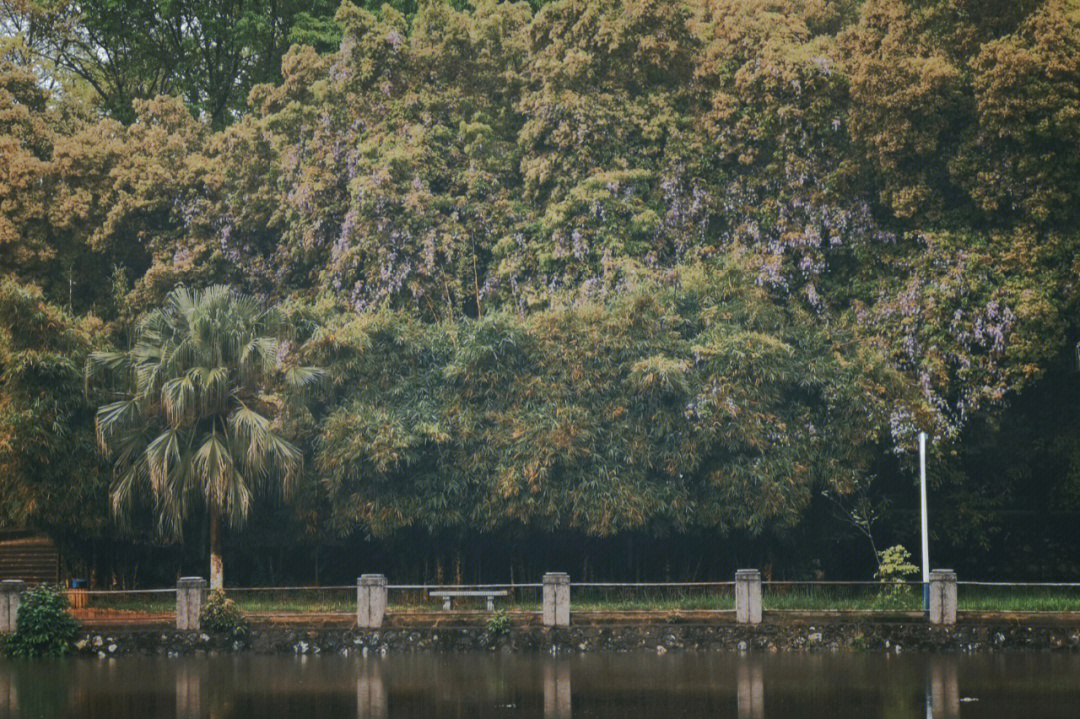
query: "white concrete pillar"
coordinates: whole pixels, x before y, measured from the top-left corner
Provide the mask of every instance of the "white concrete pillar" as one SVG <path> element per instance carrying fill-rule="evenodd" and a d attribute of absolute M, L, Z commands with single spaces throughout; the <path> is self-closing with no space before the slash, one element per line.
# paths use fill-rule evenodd
<path fill-rule="evenodd" d="M 387 578 L 381 574 L 365 574 L 357 579 L 357 627 L 364 629 L 373 629 L 382 627 L 387 605 Z"/>
<path fill-rule="evenodd" d="M 567 573 L 559 572 L 548 572 L 543 577 L 543 626 L 570 626 L 570 596 L 569 577 Z"/>
<path fill-rule="evenodd" d="M 25 582 L 21 580 L 5 580 L 0 582 L 0 633 L 14 633 L 17 628 L 17 616 L 22 594 L 26 588 Z"/>
<path fill-rule="evenodd" d="M 760 624 L 762 620 L 762 584 L 759 570 L 753 569 L 741 569 L 736 571 L 735 585 L 736 622 L 742 624 Z"/>
<path fill-rule="evenodd" d="M 182 577 L 177 581 L 176 600 L 176 621 L 177 629 L 183 631 L 197 631 L 201 628 L 200 617 L 204 596 L 208 584 L 206 580 L 200 577 Z"/>
<path fill-rule="evenodd" d="M 946 626 L 955 625 L 957 620 L 957 582 L 956 573 L 949 569 L 939 569 L 930 571 L 929 594 L 929 617 L 931 624 Z"/>

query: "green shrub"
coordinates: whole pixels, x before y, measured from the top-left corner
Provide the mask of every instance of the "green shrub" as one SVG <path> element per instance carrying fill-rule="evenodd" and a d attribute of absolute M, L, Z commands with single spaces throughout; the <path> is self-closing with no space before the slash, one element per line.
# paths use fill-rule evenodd
<path fill-rule="evenodd" d="M 511 625 L 510 619 L 505 610 L 500 609 L 494 612 L 487 620 L 487 631 L 494 636 L 500 636 L 508 633 L 510 629 Z"/>
<path fill-rule="evenodd" d="M 234 638 L 241 638 L 247 635 L 249 624 L 241 611 L 231 599 L 227 598 L 223 590 L 218 589 L 211 592 L 206 603 L 202 608 L 200 618 L 202 628 L 211 632 L 225 634 Z"/>
<path fill-rule="evenodd" d="M 904 583 L 914 576 L 918 574 L 919 568 L 911 562 L 911 554 L 901 545 L 895 545 L 879 553 L 879 567 L 876 576 L 883 585 L 878 597 L 878 603 L 888 606 L 899 606 L 905 604 L 912 594 L 912 587 Z"/>
<path fill-rule="evenodd" d="M 16 631 L 8 640 L 5 646 L 6 653 L 13 657 L 56 657 L 65 655 L 79 630 L 79 624 L 68 612 L 68 602 L 66 594 L 62 590 L 46 585 L 40 585 L 24 593 L 18 610 Z"/>

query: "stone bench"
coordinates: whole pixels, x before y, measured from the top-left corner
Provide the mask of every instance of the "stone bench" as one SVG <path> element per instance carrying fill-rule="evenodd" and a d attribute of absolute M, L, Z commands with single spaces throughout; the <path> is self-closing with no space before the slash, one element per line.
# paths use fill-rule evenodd
<path fill-rule="evenodd" d="M 486 600 L 486 607 L 488 611 L 494 611 L 494 598 L 507 596 L 508 590 L 438 590 L 429 592 L 429 596 L 435 598 L 441 598 L 443 601 L 443 609 L 448 610 L 452 609 L 454 598 L 463 597 L 484 597 Z"/>

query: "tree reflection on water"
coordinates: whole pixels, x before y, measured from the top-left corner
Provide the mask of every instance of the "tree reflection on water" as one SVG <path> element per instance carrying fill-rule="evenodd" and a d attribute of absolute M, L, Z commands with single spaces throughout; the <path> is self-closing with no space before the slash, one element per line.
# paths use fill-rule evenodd
<path fill-rule="evenodd" d="M 957 719 L 964 704 L 965 714 L 988 719 L 1022 716 L 1073 718 L 1080 701 L 1080 656 L 1058 654 L 923 655 L 912 653 L 831 652 L 731 654 L 645 650 L 637 652 L 573 654 L 427 653 L 357 656 L 356 651 L 315 656 L 209 655 L 183 657 L 137 656 L 29 661 L 0 661 L 0 718 L 133 719 L 147 717 L 198 719 L 337 719 L 420 719 L 466 717 L 510 719 L 639 718 L 823 719 L 838 716 Z"/>

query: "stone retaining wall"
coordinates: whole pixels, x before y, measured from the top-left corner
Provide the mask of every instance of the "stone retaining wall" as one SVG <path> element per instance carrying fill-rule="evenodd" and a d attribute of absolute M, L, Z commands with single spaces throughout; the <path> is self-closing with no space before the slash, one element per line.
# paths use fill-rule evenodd
<path fill-rule="evenodd" d="M 735 625 L 660 625 L 604 627 L 516 627 L 500 636 L 478 627 L 412 628 L 372 630 L 344 629 L 253 628 L 243 640 L 200 632 L 133 630 L 84 633 L 75 645 L 75 653 L 105 658 L 125 654 L 164 655 L 169 656 L 246 651 L 265 654 L 342 654 L 401 653 L 431 651 L 511 651 L 560 653 L 644 651 L 662 653 L 670 651 L 714 651 L 759 652 L 796 651 L 820 652 L 850 650 L 898 652 L 909 651 L 966 652 L 1015 651 L 1080 651 L 1080 624 L 1069 626 L 1024 625 L 1015 623 L 941 628 L 919 623 L 869 623 L 767 624 L 752 627 Z"/>

